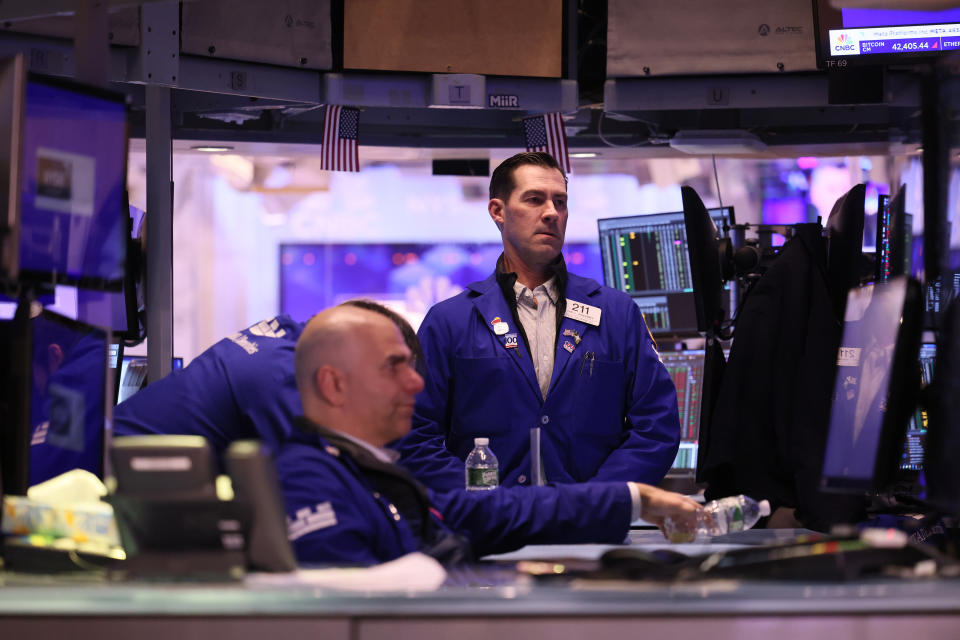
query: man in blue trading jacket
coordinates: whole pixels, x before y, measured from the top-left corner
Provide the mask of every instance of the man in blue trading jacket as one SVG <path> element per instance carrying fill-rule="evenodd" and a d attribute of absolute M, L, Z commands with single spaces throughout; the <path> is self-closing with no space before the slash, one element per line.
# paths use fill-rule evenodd
<path fill-rule="evenodd" d="M 397 454 L 382 447 L 409 431 L 415 395 L 423 389 L 423 380 L 413 367 L 413 354 L 398 326 L 382 314 L 352 305 L 340 305 L 315 316 L 306 326 L 296 346 L 295 370 L 304 413 L 290 439 L 282 444 L 275 460 L 286 504 L 290 538 L 300 563 L 375 564 L 418 550 L 450 563 L 539 543 L 622 542 L 632 520 L 642 513 L 646 520 L 660 524 L 667 515 L 681 523 L 681 529 L 692 530 L 701 507 L 688 498 L 647 485 L 624 482 L 606 482 L 527 488 L 501 488 L 493 491 L 432 493 L 393 462 Z"/>
<path fill-rule="evenodd" d="M 294 420 L 302 412 L 294 375 L 294 348 L 304 326 L 285 315 L 280 315 L 223 338 L 196 358 L 187 367 L 151 384 L 116 407 L 114 414 L 114 434 L 119 435 L 170 434 L 199 435 L 205 437 L 218 456 L 236 439 L 258 439 L 274 449 L 290 434 Z M 393 311 L 366 300 L 351 300 L 345 304 L 374 311 L 392 320 L 404 334 L 415 353 L 418 363 L 422 363 L 422 352 L 411 327 Z"/>
<path fill-rule="evenodd" d="M 258 323 L 219 341 L 196 358 L 187 367 L 152 383 L 117 406 L 114 413 L 114 431 L 115 435 L 172 434 L 200 435 L 206 438 L 219 456 L 233 440 L 256 438 L 275 448 L 288 434 L 300 407 L 292 367 L 295 344 L 304 326 L 282 315 Z"/>
<path fill-rule="evenodd" d="M 492 174 L 488 212 L 501 231 L 504 249 L 494 273 L 484 281 L 470 284 L 466 291 L 431 308 L 418 332 L 427 364 L 426 389 L 418 396 L 412 432 L 395 446 L 402 454 L 402 464 L 433 489 L 444 490 L 464 486 L 463 461 L 473 447 L 474 437 L 487 437 L 499 463 L 501 485 L 523 485 L 531 482 L 530 428 L 540 427 L 542 466 L 546 481 L 566 483 L 594 480 L 636 480 L 652 484 L 660 482 L 677 456 L 680 430 L 675 387 L 659 359 L 641 313 L 629 296 L 567 272 L 561 252 L 567 220 L 566 176 L 553 158 L 545 153 L 520 153 L 503 162 Z"/>

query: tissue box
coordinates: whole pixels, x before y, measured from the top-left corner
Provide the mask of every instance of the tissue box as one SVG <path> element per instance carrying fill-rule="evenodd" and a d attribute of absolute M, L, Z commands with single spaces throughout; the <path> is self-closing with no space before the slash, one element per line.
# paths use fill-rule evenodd
<path fill-rule="evenodd" d="M 2 533 L 6 535 L 40 535 L 54 539 L 67 538 L 79 543 L 89 543 L 102 544 L 114 547 L 121 545 L 112 506 L 106 503 L 88 503 L 71 507 L 51 505 L 22 496 L 4 496 L 3 501 Z"/>

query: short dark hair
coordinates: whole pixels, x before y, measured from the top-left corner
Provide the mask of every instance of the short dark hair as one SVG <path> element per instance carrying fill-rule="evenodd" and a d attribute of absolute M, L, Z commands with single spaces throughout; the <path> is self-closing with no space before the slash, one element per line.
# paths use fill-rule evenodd
<path fill-rule="evenodd" d="M 523 165 L 532 165 L 559 170 L 566 184 L 567 178 L 564 170 L 552 155 L 544 152 L 523 152 L 515 155 L 503 161 L 493 172 L 489 187 L 489 193 L 490 199 L 499 198 L 507 201 L 511 193 L 516 186 L 513 177 L 514 170 Z"/>
<path fill-rule="evenodd" d="M 377 313 L 389 319 L 400 331 L 406 344 L 413 354 L 414 360 L 414 368 L 423 377 L 425 370 L 424 355 L 416 332 L 406 319 L 396 312 L 381 304 L 369 299 L 353 299 L 343 302 L 340 306 L 350 306 Z"/>

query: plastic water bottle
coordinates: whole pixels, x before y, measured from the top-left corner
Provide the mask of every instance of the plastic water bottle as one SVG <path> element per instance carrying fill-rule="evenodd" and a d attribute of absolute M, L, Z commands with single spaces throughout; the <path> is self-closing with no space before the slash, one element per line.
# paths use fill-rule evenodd
<path fill-rule="evenodd" d="M 717 536 L 745 530 L 754 526 L 761 517 L 769 516 L 771 512 L 770 503 L 766 500 L 757 501 L 743 494 L 712 501 L 705 504 L 698 520 L 695 531 L 680 526 L 667 516 L 664 522 L 664 530 L 670 542 L 692 542 L 698 538 Z"/>
<path fill-rule="evenodd" d="M 489 438 L 479 437 L 474 439 L 475 446 L 466 459 L 465 468 L 466 490 L 471 491 L 492 490 L 497 488 L 499 484 L 498 460 L 489 447 Z"/>
<path fill-rule="evenodd" d="M 771 512 L 770 503 L 766 500 L 757 501 L 743 494 L 712 501 L 704 505 L 704 512 L 713 516 L 711 523 L 708 519 L 704 519 L 703 527 L 709 535 L 713 536 L 747 530 L 755 525 L 761 517 L 769 516 Z"/>

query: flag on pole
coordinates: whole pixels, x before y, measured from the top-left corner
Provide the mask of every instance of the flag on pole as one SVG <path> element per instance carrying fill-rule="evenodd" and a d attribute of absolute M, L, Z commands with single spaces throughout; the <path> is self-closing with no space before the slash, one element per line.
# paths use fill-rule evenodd
<path fill-rule="evenodd" d="M 346 171 L 355 172 L 359 171 L 358 152 L 358 138 L 359 110 L 355 108 L 344 107 L 337 105 L 326 105 L 325 110 L 321 147 L 321 169 L 333 171 Z"/>
<path fill-rule="evenodd" d="M 525 142 L 527 150 L 533 152 L 546 152 L 553 156 L 566 173 L 570 173 L 571 169 L 568 153 L 566 136 L 562 117 L 559 111 L 542 115 L 525 118 L 523 120 Z"/>

